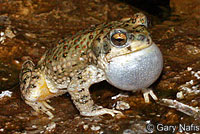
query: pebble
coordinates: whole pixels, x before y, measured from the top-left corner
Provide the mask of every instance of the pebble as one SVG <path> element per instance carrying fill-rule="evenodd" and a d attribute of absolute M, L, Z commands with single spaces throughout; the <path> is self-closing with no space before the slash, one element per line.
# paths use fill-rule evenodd
<path fill-rule="evenodd" d="M 117 101 L 116 108 L 116 109 L 121 110 L 125 110 L 130 108 L 130 105 L 127 103 L 123 101 Z"/>
<path fill-rule="evenodd" d="M 92 125 L 91 130 L 96 131 L 100 130 L 101 127 L 100 126 L 96 126 Z"/>
<path fill-rule="evenodd" d="M 1 95 L 0 93 L 0 98 L 2 98 L 6 96 L 11 97 L 12 96 L 12 92 L 11 92 L 7 90 L 6 91 L 2 91 Z"/>

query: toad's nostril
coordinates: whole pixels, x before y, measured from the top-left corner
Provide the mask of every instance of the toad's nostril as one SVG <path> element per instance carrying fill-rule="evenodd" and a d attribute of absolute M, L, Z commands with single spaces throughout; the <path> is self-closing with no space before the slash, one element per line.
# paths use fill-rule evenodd
<path fill-rule="evenodd" d="M 137 40 L 144 41 L 146 38 L 146 36 L 142 34 L 139 34 L 137 38 Z"/>

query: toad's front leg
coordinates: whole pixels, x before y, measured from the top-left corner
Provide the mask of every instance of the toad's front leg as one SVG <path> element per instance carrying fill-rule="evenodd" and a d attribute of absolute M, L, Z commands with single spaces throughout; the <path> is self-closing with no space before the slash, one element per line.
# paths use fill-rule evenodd
<path fill-rule="evenodd" d="M 68 91 L 71 96 L 72 100 L 76 107 L 79 111 L 81 115 L 86 116 L 97 116 L 107 114 L 111 114 L 109 115 L 115 116 L 115 114 L 122 114 L 121 112 L 116 110 L 104 108 L 100 106 L 95 105 L 90 95 L 89 90 L 90 85 L 101 81 L 105 79 L 103 71 L 91 65 L 85 69 L 85 70 L 80 73 L 76 73 L 79 74 L 73 78 L 69 87 L 68 86 Z"/>

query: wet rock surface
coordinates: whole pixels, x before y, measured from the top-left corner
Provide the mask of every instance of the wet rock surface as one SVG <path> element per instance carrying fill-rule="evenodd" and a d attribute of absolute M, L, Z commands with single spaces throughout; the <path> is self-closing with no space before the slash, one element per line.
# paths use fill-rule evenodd
<path fill-rule="evenodd" d="M 18 82 L 18 77 L 22 63 L 27 59 L 31 59 L 36 63 L 47 48 L 54 46 L 56 42 L 64 37 L 69 36 L 82 29 L 84 29 L 92 25 L 113 20 L 118 20 L 132 15 L 139 10 L 125 3 L 117 1 L 99 0 L 91 1 L 87 0 L 81 1 L 76 0 L 74 1 L 69 0 L 55 1 L 42 0 L 18 1 L 2 0 L 0 4 L 0 96 L 0 133 L 10 134 L 31 133 L 29 134 L 48 133 L 56 134 L 64 133 L 72 134 L 87 133 L 121 133 L 125 134 L 140 133 L 147 133 L 146 126 L 151 123 L 155 126 L 158 124 L 173 125 L 177 126 L 183 124 L 200 126 L 200 118 L 198 110 L 200 106 L 200 37 L 200 27 L 199 8 L 200 4 L 198 0 L 193 0 L 186 4 L 180 0 L 171 0 L 170 5 L 172 12 L 170 17 L 165 19 L 162 23 L 153 22 L 153 26 L 149 30 L 155 43 L 160 47 L 164 57 L 164 68 L 161 76 L 157 82 L 153 84 L 154 91 L 160 100 L 165 98 L 170 100 L 154 102 L 153 100 L 148 104 L 144 103 L 143 95 L 138 92 L 134 93 L 126 92 L 117 89 L 106 82 L 102 82 L 91 86 L 91 93 L 95 103 L 104 107 L 121 109 L 125 116 L 120 118 L 107 115 L 96 117 L 86 117 L 80 116 L 78 111 L 73 104 L 68 94 L 51 99 L 50 103 L 56 110 L 52 113 L 56 116 L 50 121 L 46 115 L 37 115 L 32 108 L 25 104 L 21 97 Z"/>

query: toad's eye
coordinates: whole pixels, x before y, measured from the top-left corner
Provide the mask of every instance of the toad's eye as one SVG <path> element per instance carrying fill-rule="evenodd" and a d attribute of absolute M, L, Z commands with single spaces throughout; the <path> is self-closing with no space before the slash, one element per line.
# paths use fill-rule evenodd
<path fill-rule="evenodd" d="M 126 45 L 127 40 L 127 36 L 125 32 L 118 30 L 116 30 L 111 36 L 111 41 L 114 46 L 118 47 L 122 47 Z"/>

